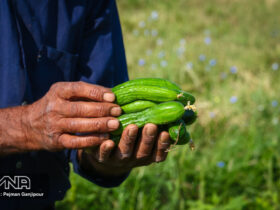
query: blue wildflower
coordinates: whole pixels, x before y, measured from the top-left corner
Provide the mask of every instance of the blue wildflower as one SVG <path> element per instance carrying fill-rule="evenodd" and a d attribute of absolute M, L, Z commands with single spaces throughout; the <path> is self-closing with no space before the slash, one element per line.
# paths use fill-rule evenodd
<path fill-rule="evenodd" d="M 217 62 L 215 59 L 211 59 L 209 62 L 210 66 L 215 66 Z"/>
<path fill-rule="evenodd" d="M 205 37 L 204 41 L 206 45 L 210 45 L 212 40 L 211 41 L 211 37 L 207 36 L 209 37 Z"/>
<path fill-rule="evenodd" d="M 235 104 L 238 100 L 237 96 L 232 96 L 230 99 L 230 103 L 234 104 L 234 102 Z"/>
<path fill-rule="evenodd" d="M 186 44 L 186 40 L 185 39 L 181 39 L 180 41 L 180 45 L 185 45 Z"/>
<path fill-rule="evenodd" d="M 146 25 L 145 21 L 140 21 L 138 24 L 138 25 L 140 28 L 144 28 Z"/>
<path fill-rule="evenodd" d="M 160 64 L 162 67 L 166 67 L 168 64 L 166 60 L 162 60 L 160 63 Z"/>
<path fill-rule="evenodd" d="M 163 43 L 163 42 L 162 38 L 158 38 L 157 41 L 157 45 L 161 46 Z"/>
<path fill-rule="evenodd" d="M 156 36 L 158 35 L 158 31 L 156 29 L 152 29 L 151 34 L 151 35 L 155 37 Z"/>
<path fill-rule="evenodd" d="M 140 66 L 144 66 L 146 62 L 145 61 L 144 59 L 139 59 L 138 64 Z"/>
<path fill-rule="evenodd" d="M 158 12 L 156 11 L 152 11 L 151 14 L 151 16 L 150 16 L 152 20 L 157 20 L 158 18 Z"/>
<path fill-rule="evenodd" d="M 200 54 L 199 57 L 200 62 L 201 61 L 205 61 L 206 60 L 206 56 L 204 54 Z"/>
<path fill-rule="evenodd" d="M 185 52 L 185 47 L 184 46 L 180 46 L 177 50 L 177 55 L 180 56 Z"/>
<path fill-rule="evenodd" d="M 279 64 L 277 63 L 273 63 L 271 68 L 273 68 L 271 69 L 275 71 L 278 70 L 279 66 Z"/>
<path fill-rule="evenodd" d="M 232 74 L 236 74 L 237 72 L 238 71 L 236 66 L 232 66 L 231 68 L 230 66 L 230 71 Z"/>
<path fill-rule="evenodd" d="M 165 56 L 165 52 L 164 51 L 160 51 L 158 54 L 158 58 L 163 58 Z"/>
<path fill-rule="evenodd" d="M 277 107 L 278 105 L 278 101 L 274 100 L 271 102 L 272 107 Z"/>
<path fill-rule="evenodd" d="M 187 64 L 186 62 L 186 66 L 187 70 L 192 70 L 193 68 L 193 63 L 192 62 L 188 62 Z"/>
<path fill-rule="evenodd" d="M 215 118 L 216 114 L 215 112 L 210 112 L 209 114 L 210 118 L 213 118 L 211 119 Z"/>
<path fill-rule="evenodd" d="M 217 162 L 216 166 L 217 164 L 217 167 L 221 168 L 225 167 L 225 162 L 224 161 L 221 161 Z"/>

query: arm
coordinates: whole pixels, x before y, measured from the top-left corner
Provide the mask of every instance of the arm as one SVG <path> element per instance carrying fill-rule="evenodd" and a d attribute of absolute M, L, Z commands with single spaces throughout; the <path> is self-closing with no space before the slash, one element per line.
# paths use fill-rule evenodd
<path fill-rule="evenodd" d="M 33 143 L 28 143 L 26 140 L 25 131 L 25 127 L 24 125 L 26 121 L 25 116 L 25 112 L 26 114 L 27 107 L 23 106 L 19 106 L 21 107 L 17 107 L 2 109 L 0 109 L 0 156 L 5 155 L 13 153 L 21 152 L 30 150 L 35 146 L 31 144 Z"/>

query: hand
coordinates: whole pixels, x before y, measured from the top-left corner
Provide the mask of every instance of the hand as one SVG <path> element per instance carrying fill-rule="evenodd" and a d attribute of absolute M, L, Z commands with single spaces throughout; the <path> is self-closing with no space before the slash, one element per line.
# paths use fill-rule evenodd
<path fill-rule="evenodd" d="M 119 143 L 116 147 L 112 140 L 107 140 L 102 143 L 100 147 L 96 147 L 82 151 L 81 149 L 79 152 L 80 162 L 82 167 L 86 170 L 90 171 L 91 166 L 92 167 L 101 174 L 105 176 L 119 176 L 128 172 L 133 168 L 139 166 L 148 165 L 154 162 L 160 162 L 165 160 L 168 154 L 166 151 L 170 145 L 170 141 L 168 132 L 164 131 L 158 135 L 158 129 L 156 125 L 148 123 L 144 126 L 141 137 L 137 140 L 138 127 L 135 125 L 129 125 L 123 132 L 121 139 Z"/>
<path fill-rule="evenodd" d="M 33 104 L 28 106 L 23 121 L 27 144 L 29 149 L 33 150 L 38 149 L 55 150 L 67 148 L 81 148 L 99 145 L 105 140 L 109 138 L 108 132 L 118 129 L 119 121 L 111 116 L 117 116 L 121 114 L 121 110 L 119 106 L 109 102 L 113 102 L 115 98 L 114 94 L 108 89 L 103 87 L 82 82 L 60 82 L 53 85 L 45 96 L 41 99 Z M 77 133 L 88 134 L 86 135 L 74 135 Z"/>

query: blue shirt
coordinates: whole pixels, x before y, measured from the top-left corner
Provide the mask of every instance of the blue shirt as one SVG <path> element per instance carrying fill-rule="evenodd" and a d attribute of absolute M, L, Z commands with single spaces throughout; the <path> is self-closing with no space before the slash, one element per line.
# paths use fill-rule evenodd
<path fill-rule="evenodd" d="M 110 87 L 128 80 L 126 61 L 120 25 L 115 0 L 0 0 L 0 108 L 18 106 L 25 102 L 29 104 L 39 99 L 46 94 L 52 84 L 59 81 L 84 81 Z M 63 198 L 66 192 L 70 187 L 69 178 L 69 162 L 73 163 L 74 171 L 89 180 L 103 187 L 111 187 L 119 185 L 126 177 L 113 179 L 105 178 L 97 174 L 91 176 L 82 170 L 77 163 L 77 150 L 67 150 L 58 152 L 37 151 L 21 154 L 10 155 L 0 158 L 0 177 L 5 174 L 16 175 L 28 175 L 40 182 L 44 182 L 48 192 L 47 198 L 41 199 L 19 199 L 11 201 L 0 196 L 0 209 L 41 209 Z"/>

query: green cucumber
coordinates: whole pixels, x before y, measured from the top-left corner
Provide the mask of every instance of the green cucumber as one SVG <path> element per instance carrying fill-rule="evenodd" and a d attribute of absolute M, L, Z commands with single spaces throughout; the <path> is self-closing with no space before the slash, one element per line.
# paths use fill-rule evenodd
<path fill-rule="evenodd" d="M 181 88 L 177 85 L 174 83 L 164 79 L 156 78 L 138 78 L 140 79 L 136 79 L 125 82 L 114 87 L 112 89 L 113 92 L 117 90 L 131 86 L 140 85 L 156 86 L 163 87 L 170 89 L 181 90 Z"/>
<path fill-rule="evenodd" d="M 115 135 L 111 135 L 110 138 L 113 142 L 114 140 L 115 145 L 118 145 L 120 141 L 121 137 L 120 135 L 114 136 Z"/>
<path fill-rule="evenodd" d="M 132 113 L 142 111 L 146 109 L 156 105 L 156 103 L 150 101 L 138 100 L 139 101 L 135 101 L 131 103 L 121 106 L 121 107 L 123 111 L 123 113 Z"/>
<path fill-rule="evenodd" d="M 190 135 L 187 130 L 185 122 L 181 119 L 177 121 L 176 122 L 169 125 L 168 126 L 168 130 L 170 137 L 174 142 L 177 145 L 183 145 L 188 143 L 190 139 Z"/>
<path fill-rule="evenodd" d="M 182 118 L 184 121 L 186 125 L 190 125 L 195 122 L 195 121 L 197 118 L 197 111 L 195 106 L 194 105 L 190 105 L 185 107 L 185 112 L 183 116 L 182 117 Z"/>
<path fill-rule="evenodd" d="M 120 123 L 119 127 L 116 131 L 110 132 L 114 135 L 120 135 L 125 127 L 129 125 L 130 124 L 134 124 L 138 126 L 140 128 L 144 126 L 145 124 L 149 123 L 153 123 L 159 125 L 168 124 L 172 122 L 174 122 L 181 118 L 185 111 L 184 107 L 181 103 L 173 101 L 169 101 L 171 102 L 167 102 L 159 104 L 140 112 L 121 115 L 118 119 Z"/>
<path fill-rule="evenodd" d="M 112 91 L 115 93 L 116 99 L 116 103 L 119 105 L 124 105 L 132 102 L 138 100 L 146 100 L 156 102 L 164 102 L 178 100 L 184 104 L 185 105 L 189 104 L 187 103 L 193 104 L 195 101 L 195 97 L 190 94 L 186 92 L 177 90 L 173 90 L 161 87 L 156 86 L 140 85 L 138 86 L 134 85 L 136 86 L 131 86 L 119 89 L 115 91 Z"/>
<path fill-rule="evenodd" d="M 178 92 L 177 99 L 179 101 L 185 105 L 188 105 L 190 102 L 190 104 L 194 104 L 195 100 L 195 97 L 193 96 L 189 93 L 185 91 L 182 91 L 182 90 Z"/>
<path fill-rule="evenodd" d="M 190 125 L 194 123 L 196 121 L 197 117 L 197 111 L 194 111 L 190 109 L 187 109 L 182 117 L 182 118 L 184 121 L 186 125 Z"/>

